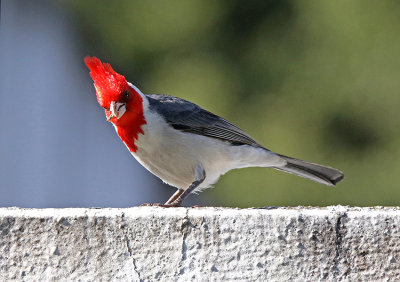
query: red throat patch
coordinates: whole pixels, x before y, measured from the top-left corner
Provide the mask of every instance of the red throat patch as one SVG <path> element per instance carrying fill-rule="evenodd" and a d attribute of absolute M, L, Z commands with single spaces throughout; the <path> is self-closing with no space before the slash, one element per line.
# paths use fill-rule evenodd
<path fill-rule="evenodd" d="M 109 108 L 111 101 L 116 101 L 121 92 L 129 87 L 125 77 L 115 72 L 112 68 L 109 63 L 102 63 L 98 58 L 86 56 L 84 60 L 87 66 L 90 70 L 90 75 L 93 79 L 96 90 L 97 99 L 100 105 L 105 108 Z"/>

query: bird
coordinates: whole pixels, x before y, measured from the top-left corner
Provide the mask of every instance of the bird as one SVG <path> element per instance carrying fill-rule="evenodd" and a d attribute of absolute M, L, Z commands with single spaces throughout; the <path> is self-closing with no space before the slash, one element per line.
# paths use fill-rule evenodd
<path fill-rule="evenodd" d="M 93 80 L 98 103 L 104 108 L 107 121 L 111 122 L 120 138 L 135 159 L 148 170 L 164 182 L 178 189 L 164 204 L 143 204 L 167 207 L 178 207 L 193 192 L 198 193 L 215 184 L 222 175 L 233 169 L 252 167 L 269 167 L 309 179 L 330 186 L 334 186 L 344 178 L 344 174 L 339 170 L 326 166 L 297 159 L 273 152 L 262 146 L 245 132 L 227 120 L 212 113 L 189 101 L 173 96 L 158 94 L 144 94 L 134 85 L 126 80 L 124 76 L 114 71 L 110 64 L 101 62 L 98 58 L 87 56 L 83 59 L 90 71 L 90 75 Z"/>

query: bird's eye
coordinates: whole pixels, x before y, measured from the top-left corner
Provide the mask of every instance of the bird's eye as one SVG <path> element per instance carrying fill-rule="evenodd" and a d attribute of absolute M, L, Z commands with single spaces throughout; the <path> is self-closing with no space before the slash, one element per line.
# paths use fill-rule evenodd
<path fill-rule="evenodd" d="M 126 89 L 123 93 L 122 99 L 125 101 L 128 101 L 130 97 L 130 92 L 127 90 Z"/>

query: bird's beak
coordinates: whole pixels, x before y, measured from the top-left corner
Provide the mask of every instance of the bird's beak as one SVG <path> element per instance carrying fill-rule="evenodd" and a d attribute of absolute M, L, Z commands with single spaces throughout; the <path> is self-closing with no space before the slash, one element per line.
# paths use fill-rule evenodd
<path fill-rule="evenodd" d="M 126 105 L 125 103 L 121 103 L 113 101 L 110 104 L 110 114 L 107 118 L 108 121 L 112 118 L 114 117 L 118 119 L 119 119 L 123 116 L 126 111 Z"/>

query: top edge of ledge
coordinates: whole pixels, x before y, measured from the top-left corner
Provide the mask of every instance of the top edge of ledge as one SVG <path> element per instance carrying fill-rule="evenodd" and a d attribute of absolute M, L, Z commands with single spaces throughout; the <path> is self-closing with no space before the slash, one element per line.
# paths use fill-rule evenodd
<path fill-rule="evenodd" d="M 186 216 L 190 213 L 192 215 L 209 215 L 224 214 L 228 215 L 237 214 L 244 214 L 248 215 L 253 214 L 272 214 L 291 215 L 300 213 L 311 214 L 322 216 L 329 214 L 358 213 L 393 213 L 400 214 L 400 207 L 385 207 L 381 206 L 365 207 L 355 207 L 336 205 L 337 206 L 315 207 L 308 206 L 286 207 L 238 208 L 226 207 L 185 207 L 173 208 L 151 207 L 108 208 L 45 208 L 41 209 L 33 208 L 7 207 L 0 207 L 0 217 L 35 217 L 48 218 L 79 217 L 94 216 L 98 217 L 131 216 L 147 216 L 149 215 L 154 216 L 158 215 L 180 217 Z"/>

